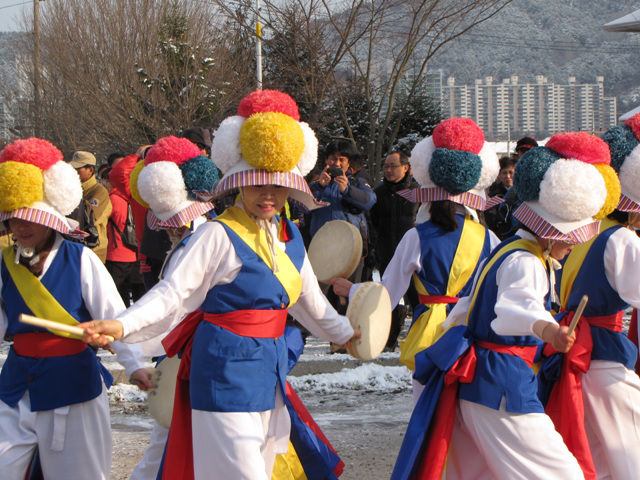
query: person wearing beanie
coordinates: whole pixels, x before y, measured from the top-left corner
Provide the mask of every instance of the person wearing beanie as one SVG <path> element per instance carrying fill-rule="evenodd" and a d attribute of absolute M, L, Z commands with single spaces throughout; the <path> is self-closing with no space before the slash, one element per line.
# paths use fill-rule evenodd
<path fill-rule="evenodd" d="M 603 135 L 600 148 L 606 150 L 602 155 L 612 155 L 608 181 L 614 193 L 610 201 L 614 210 L 601 222 L 599 234 L 589 242 L 576 246 L 568 256 L 561 271 L 558 287 L 562 316 L 561 325 L 570 322 L 583 295 L 588 295 L 588 301 L 576 329 L 577 345 L 565 355 L 553 355 L 544 364 L 539 376 L 545 385 L 549 397 L 546 409 L 565 441 L 580 463 L 586 479 L 606 478 L 619 479 L 635 478 L 640 470 L 640 422 L 640 380 L 634 369 L 639 354 L 635 344 L 623 332 L 623 315 L 629 306 L 640 308 L 640 240 L 635 232 L 640 225 L 640 115 L 636 115 L 622 125 L 614 127 Z M 544 351 L 548 356 L 553 351 L 548 347 Z"/>
<path fill-rule="evenodd" d="M 97 181 L 96 176 L 94 175 L 96 167 L 96 158 L 92 153 L 84 151 L 76 151 L 73 155 L 72 159 L 69 163 L 76 171 L 82 183 L 83 194 L 82 199 L 93 212 L 95 225 L 98 231 L 99 240 L 99 244 L 91 249 L 96 253 L 103 263 L 105 263 L 108 249 L 108 239 L 107 230 L 108 220 L 112 210 L 112 207 L 107 189 Z"/>
<path fill-rule="evenodd" d="M 63 235 L 82 237 L 75 223 L 65 217 L 81 200 L 82 188 L 77 174 L 57 148 L 43 139 L 16 140 L 0 153 L 0 229 L 14 237 L 15 244 L 3 249 L 0 267 L 0 338 L 13 337 L 13 342 L 0 374 L 0 468 L 2 478 L 21 480 L 25 477 L 36 451 L 45 478 L 61 478 L 73 480 L 108 479 L 110 474 L 112 442 L 107 391 L 114 380 L 95 354 L 78 336 L 21 323 L 18 317 L 25 314 L 47 319 L 61 324 L 74 325 L 96 316 L 115 316 L 124 311 L 124 305 L 108 272 L 98 257 L 85 246 L 64 239 Z M 145 390 L 152 385 L 139 348 L 114 342 L 112 346 L 128 375 Z"/>
<path fill-rule="evenodd" d="M 538 147 L 537 141 L 533 138 L 529 136 L 525 136 L 517 141 L 515 149 L 514 149 L 516 160 L 520 159 L 525 153 L 531 149 Z"/>
<path fill-rule="evenodd" d="M 451 118 L 437 125 L 432 136 L 424 139 L 414 147 L 411 157 L 412 170 L 420 188 L 397 192 L 414 203 L 423 202 L 418 213 L 418 224 L 404 235 L 386 269 L 381 280 L 389 292 L 392 304 L 396 306 L 413 281 L 419 295 L 419 305 L 415 308 L 411 325 L 405 341 L 401 343 L 400 361 L 411 370 L 415 369 L 414 355 L 430 346 L 442 333 L 442 325 L 452 305 L 469 292 L 476 267 L 498 243 L 497 238 L 479 222 L 477 210 L 483 210 L 485 203 L 484 191 L 495 179 L 499 170 L 498 159 L 491 146 L 485 141 L 483 132 L 471 119 Z M 352 296 L 357 286 L 344 279 L 336 279 L 333 284 L 337 295 Z M 419 398 L 423 386 L 414 381 L 414 401 Z"/>
<path fill-rule="evenodd" d="M 214 194 L 219 195 L 238 189 L 242 198 L 213 221 L 204 224 L 194 233 L 174 270 L 118 319 L 85 323 L 86 339 L 99 346 L 107 340 L 102 336 L 96 339 L 93 334 L 109 334 L 128 342 L 138 342 L 162 334 L 176 318 L 189 314 L 163 341 L 167 355 L 173 356 L 182 351 L 177 393 L 162 475 L 162 479 L 270 479 L 276 453 L 285 453 L 289 444 L 290 419 L 285 408 L 285 376 L 287 372 L 287 348 L 284 334 L 287 311 L 315 335 L 342 345 L 359 336 L 346 318 L 338 315 L 322 294 L 306 254 L 300 234 L 292 223 L 278 215 L 287 199 L 300 202 L 311 209 L 318 207 L 303 177 L 316 163 L 317 139 L 307 124 L 299 121 L 298 107 L 288 95 L 276 91 L 258 90 L 241 100 L 237 115 L 225 119 L 216 131 L 212 145 L 212 159 L 225 175 L 216 185 Z M 159 171 L 151 149 L 140 175 Z"/>
<path fill-rule="evenodd" d="M 559 352 L 569 352 L 576 335 L 557 323 L 550 312 L 554 296 L 555 271 L 574 245 L 587 241 L 597 234 L 599 223 L 592 217 L 606 215 L 611 209 L 608 175 L 610 159 L 596 146 L 598 138 L 582 132 L 554 135 L 545 148 L 532 150 L 517 163 L 513 185 L 523 202 L 514 214 L 524 225 L 516 235 L 497 246 L 479 270 L 470 295 L 458 301 L 445 322 L 446 333 L 430 348 L 417 355 L 415 379 L 426 385 L 412 417 L 391 479 L 419 478 L 427 472 L 440 479 L 446 458 L 446 479 L 495 478 L 546 478 L 583 479 L 584 475 L 577 461 L 567 448 L 537 396 L 537 384 L 532 366 L 539 346 L 548 341 Z"/>

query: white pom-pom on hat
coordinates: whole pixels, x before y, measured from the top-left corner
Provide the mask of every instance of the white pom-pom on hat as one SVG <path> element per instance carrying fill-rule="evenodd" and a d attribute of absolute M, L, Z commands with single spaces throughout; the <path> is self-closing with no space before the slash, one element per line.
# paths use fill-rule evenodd
<path fill-rule="evenodd" d="M 211 159 L 224 174 L 233 168 L 242 159 L 240 140 L 241 127 L 247 119 L 237 115 L 226 118 L 220 125 L 213 135 L 211 150 Z"/>
<path fill-rule="evenodd" d="M 141 171 L 138 177 L 137 183 L 137 187 L 141 197 L 149 206 L 155 215 L 162 221 L 166 220 L 192 203 L 188 198 L 187 190 L 179 167 L 175 163 L 166 161 L 158 161 L 145 166 Z"/>
<path fill-rule="evenodd" d="M 640 205 L 640 145 L 637 145 L 625 159 L 620 169 L 619 176 L 622 192 L 626 196 L 636 203 Z"/>
<path fill-rule="evenodd" d="M 75 169 L 69 164 L 63 161 L 58 161 L 49 168 L 43 171 L 43 192 L 45 200 L 48 203 L 65 216 L 72 213 L 82 200 L 83 193 L 81 183 Z"/>
<path fill-rule="evenodd" d="M 597 214 L 600 210 L 605 201 L 607 193 L 605 182 L 602 176 L 594 166 L 575 159 L 559 159 L 552 164 L 546 172 L 540 185 L 540 204 L 548 211 L 554 215 L 567 221 L 579 221 Z"/>
<path fill-rule="evenodd" d="M 490 187 L 494 183 L 500 172 L 500 164 L 496 153 L 493 147 L 487 142 L 485 142 L 481 150 L 478 155 L 479 155 L 482 161 L 482 168 L 480 178 L 474 189 L 482 191 Z"/>
<path fill-rule="evenodd" d="M 306 122 L 298 122 L 304 135 L 304 148 L 297 165 L 302 175 L 305 176 L 313 169 L 317 162 L 318 152 L 318 141 L 314 132 Z"/>
<path fill-rule="evenodd" d="M 411 153 L 411 166 L 414 178 L 423 187 L 428 188 L 435 187 L 435 184 L 431 181 L 429 173 L 429 166 L 431 158 L 436 148 L 432 139 L 432 137 L 427 137 L 415 145 Z"/>

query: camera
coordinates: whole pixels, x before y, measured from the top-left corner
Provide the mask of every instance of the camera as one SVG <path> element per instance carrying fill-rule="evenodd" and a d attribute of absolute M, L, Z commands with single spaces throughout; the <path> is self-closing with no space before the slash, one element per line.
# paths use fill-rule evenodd
<path fill-rule="evenodd" d="M 331 167 L 326 170 L 326 172 L 332 179 L 336 177 L 336 176 L 340 176 L 344 175 L 344 172 L 342 168 L 336 167 Z"/>

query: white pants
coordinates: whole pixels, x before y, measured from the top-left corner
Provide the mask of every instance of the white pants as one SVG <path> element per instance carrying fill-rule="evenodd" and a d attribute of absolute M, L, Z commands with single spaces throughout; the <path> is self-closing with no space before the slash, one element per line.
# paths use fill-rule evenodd
<path fill-rule="evenodd" d="M 587 434 L 595 465 L 598 479 L 626 480 L 640 477 L 640 379 L 636 373 L 617 362 L 595 360 L 591 362 L 590 370 L 582 376 L 583 392 L 585 407 L 585 422 Z"/>
<path fill-rule="evenodd" d="M 107 480 L 110 476 L 112 441 L 108 400 L 104 385 L 102 393 L 91 401 L 47 411 L 31 412 L 28 391 L 13 409 L 0 400 L 0 477 L 4 480 L 24 480 L 25 473 L 38 446 L 44 478 L 48 480 Z"/>
<path fill-rule="evenodd" d="M 150 436 L 150 443 L 145 451 L 142 459 L 135 468 L 131 475 L 130 480 L 155 480 L 157 476 L 167 441 L 169 429 L 155 423 Z"/>
<path fill-rule="evenodd" d="M 548 416 L 540 413 L 522 414 L 509 413 L 504 411 L 504 398 L 499 411 L 474 403 L 459 399 L 445 474 L 446 480 L 485 480 L 494 479 L 549 480 L 554 479 L 563 480 L 584 479 L 580 466 L 568 449 Z"/>
<path fill-rule="evenodd" d="M 194 454 L 194 466 L 195 480 L 271 480 L 276 454 L 287 453 L 290 429 L 290 418 L 278 387 L 276 395 L 276 409 L 263 412 L 212 412 L 192 410 L 192 430 Z"/>

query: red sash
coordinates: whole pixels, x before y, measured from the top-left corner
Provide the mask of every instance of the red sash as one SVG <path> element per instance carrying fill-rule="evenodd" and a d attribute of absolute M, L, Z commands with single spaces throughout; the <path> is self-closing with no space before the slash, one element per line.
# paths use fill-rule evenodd
<path fill-rule="evenodd" d="M 191 411 L 189 387 L 192 346 L 194 333 L 201 322 L 205 320 L 242 336 L 265 338 L 281 336 L 284 332 L 287 315 L 287 309 L 281 310 L 242 310 L 225 314 L 211 314 L 197 310 L 186 316 L 179 325 L 166 336 L 162 343 L 168 356 L 173 357 L 183 350 L 177 378 L 173 415 L 166 449 L 162 475 L 162 480 L 189 480 L 194 478 Z M 281 332 L 278 336 L 271 334 Z"/>
<path fill-rule="evenodd" d="M 83 351 L 89 346 L 83 340 L 67 338 L 44 332 L 32 332 L 30 333 L 15 334 L 13 342 L 13 348 L 17 355 L 28 357 L 39 358 L 56 357 L 74 355 Z"/>
<path fill-rule="evenodd" d="M 443 296 L 435 295 L 425 295 L 419 294 L 419 302 L 424 305 L 435 304 L 450 304 L 457 303 L 459 299 L 458 297 Z"/>
<path fill-rule="evenodd" d="M 632 341 L 635 346 L 639 348 L 639 342 L 638 319 L 638 312 L 636 308 L 633 308 L 629 327 L 627 335 L 627 338 Z M 635 368 L 635 372 L 640 375 L 640 355 L 636 360 Z"/>
<path fill-rule="evenodd" d="M 601 327 L 620 332 L 622 328 L 622 321 L 623 311 L 609 316 L 584 317 L 575 329 L 576 341 L 572 347 L 564 356 L 560 377 L 553 389 L 545 410 L 554 423 L 557 431 L 561 434 L 565 443 L 580 464 L 586 480 L 595 480 L 597 477 L 585 429 L 581 375 L 589 371 L 593 342 L 589 325 Z M 570 312 L 562 318 L 560 324 L 568 326 L 573 318 L 575 312 Z M 557 353 L 550 344 L 546 344 L 544 348 L 545 357 Z"/>
<path fill-rule="evenodd" d="M 428 442 L 414 478 L 422 480 L 441 480 L 451 439 L 456 410 L 456 398 L 459 383 L 470 383 L 474 379 L 477 360 L 475 349 L 476 345 L 493 351 L 521 357 L 529 366 L 533 365 L 533 360 L 537 350 L 536 346 L 527 347 L 503 345 L 484 342 L 479 342 L 470 347 L 454 364 L 446 374 L 444 380 L 445 385 L 438 401 Z"/>

